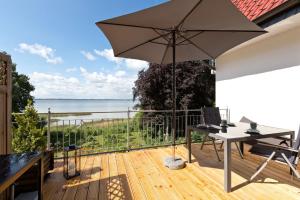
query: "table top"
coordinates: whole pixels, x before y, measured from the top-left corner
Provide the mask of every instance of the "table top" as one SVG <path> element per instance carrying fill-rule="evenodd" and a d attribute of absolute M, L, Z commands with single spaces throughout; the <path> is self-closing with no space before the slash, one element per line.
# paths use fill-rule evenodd
<path fill-rule="evenodd" d="M 221 129 L 218 133 L 209 133 L 209 136 L 218 139 L 225 141 L 225 140 L 230 141 L 245 141 L 263 138 L 282 136 L 294 134 L 294 131 L 293 131 L 286 129 L 272 127 L 268 126 L 260 125 L 257 126 L 257 130 L 259 130 L 260 134 L 252 134 L 244 133 L 250 128 L 250 124 L 247 123 L 237 122 L 234 127 L 227 127 L 227 133 L 222 133 Z M 191 130 L 199 131 L 203 131 L 203 129 L 199 129 L 195 127 L 190 127 Z"/>
<path fill-rule="evenodd" d="M 0 155 L 0 193 L 4 191 L 7 188 L 13 183 L 23 174 L 40 159 L 41 159 L 41 153 L 35 152 L 27 152 L 29 153 L 17 154 Z"/>

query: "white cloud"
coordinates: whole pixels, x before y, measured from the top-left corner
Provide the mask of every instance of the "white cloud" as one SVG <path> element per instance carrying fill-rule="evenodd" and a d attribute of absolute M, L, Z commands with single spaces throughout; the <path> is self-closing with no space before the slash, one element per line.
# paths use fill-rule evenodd
<path fill-rule="evenodd" d="M 126 75 L 126 72 L 121 70 L 119 71 L 117 71 L 116 74 L 117 77 L 121 77 Z"/>
<path fill-rule="evenodd" d="M 132 98 L 132 88 L 136 79 L 136 75 L 127 75 L 125 71 L 117 71 L 114 73 L 91 72 L 81 66 L 79 69 L 79 77 L 68 77 L 64 75 L 58 74 L 43 73 L 35 72 L 30 75 L 30 81 L 36 88 L 33 94 L 36 98 Z"/>
<path fill-rule="evenodd" d="M 92 61 L 96 60 L 96 58 L 91 52 L 81 51 L 81 53 L 84 57 L 90 61 Z"/>
<path fill-rule="evenodd" d="M 68 68 L 67 67 L 66 72 L 70 73 L 68 72 L 73 72 L 77 71 L 77 68 L 75 67 L 70 67 L 72 68 Z"/>
<path fill-rule="evenodd" d="M 148 62 L 140 60 L 130 59 L 125 59 L 126 66 L 131 69 L 138 70 L 144 69 L 148 67 Z"/>
<path fill-rule="evenodd" d="M 121 58 L 115 57 L 112 49 L 105 49 L 101 51 L 95 49 L 94 51 L 95 53 L 96 54 L 105 58 L 108 60 L 116 63 L 119 64 L 123 62 L 123 58 Z"/>
<path fill-rule="evenodd" d="M 49 47 L 39 44 L 36 43 L 34 44 L 20 43 L 18 48 L 16 50 L 22 53 L 26 53 L 25 52 L 35 55 L 37 55 L 45 59 L 47 63 L 55 64 L 59 64 L 63 62 L 63 59 L 60 57 L 55 56 L 55 50 Z"/>
<path fill-rule="evenodd" d="M 89 73 L 85 68 L 81 67 L 80 66 L 80 71 L 82 76 L 85 78 L 86 82 L 90 83 L 94 83 L 99 85 L 98 86 L 102 83 L 105 83 L 106 81 L 106 77 L 104 73 L 100 72 L 93 72 Z"/>
<path fill-rule="evenodd" d="M 139 60 L 131 59 L 121 58 L 115 57 L 112 49 L 105 49 L 101 51 L 99 50 L 94 50 L 95 54 L 99 55 L 99 56 L 103 57 L 108 60 L 117 64 L 118 65 L 124 65 L 128 68 L 134 70 L 139 70 L 144 69 L 148 67 L 148 62 Z"/>
<path fill-rule="evenodd" d="M 35 90 L 33 93 L 34 96 L 38 98 L 51 98 L 62 97 L 67 98 L 70 93 L 70 97 L 72 96 L 72 92 L 75 88 L 76 90 L 80 87 L 80 82 L 77 78 L 73 77 L 65 77 L 61 75 L 43 73 L 35 72 L 34 73 L 30 75 L 30 82 L 35 86 Z"/>

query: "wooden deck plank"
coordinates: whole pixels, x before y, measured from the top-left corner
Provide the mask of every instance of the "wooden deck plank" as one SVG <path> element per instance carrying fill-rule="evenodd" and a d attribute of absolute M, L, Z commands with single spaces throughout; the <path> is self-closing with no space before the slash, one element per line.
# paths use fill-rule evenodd
<path fill-rule="evenodd" d="M 239 186 L 242 183 L 247 183 L 248 180 L 254 172 L 256 167 L 260 164 L 247 159 L 247 155 L 242 161 L 238 154 L 233 154 L 233 161 L 232 165 L 233 169 L 233 185 Z M 260 183 L 256 183 L 254 182 L 250 184 L 243 185 L 243 190 L 238 190 L 232 193 L 238 193 L 240 197 L 243 193 L 245 198 L 249 198 L 249 194 L 254 190 L 258 191 L 252 195 L 253 199 L 270 199 L 274 198 L 274 194 L 279 196 L 285 193 L 286 189 L 283 187 L 276 187 L 273 183 L 277 182 L 274 180 L 269 184 L 268 189 L 273 190 L 275 192 L 266 193 L 265 190 L 257 190 L 258 187 L 262 187 Z M 195 154 L 198 158 L 197 160 L 205 160 L 210 154 L 210 152 L 200 151 L 199 147 L 198 149 L 194 149 Z M 218 173 L 219 178 L 216 176 L 215 180 L 223 181 L 223 170 L 219 170 L 214 170 L 214 174 L 209 177 L 212 177 Z M 284 195 L 289 198 L 294 198 L 289 193 Z M 219 167 L 222 169 L 223 165 L 223 162 L 219 162 Z M 212 167 L 208 168 L 204 168 L 204 170 L 212 170 Z M 281 179 L 274 176 L 273 177 L 281 182 Z M 211 162 L 209 166 L 214 166 Z M 290 177 L 287 172 L 286 177 Z M 203 155 L 202 159 L 198 157 Z M 288 186 L 291 190 L 293 187 Z M 210 162 L 207 159 L 206 162 Z M 298 188 L 296 192 L 299 192 Z M 222 152 L 220 154 L 222 157 Z M 274 170 L 269 170 L 270 172 Z M 215 164 L 218 165 L 218 163 Z M 223 184 L 223 182 L 220 183 Z M 204 155 L 207 154 L 209 155 Z M 263 183 L 266 184 L 268 183 Z"/>
<path fill-rule="evenodd" d="M 211 199 L 235 199 L 232 193 L 231 193 L 227 195 L 223 195 L 225 194 L 222 189 L 222 185 L 218 184 L 214 181 L 214 178 L 210 178 L 209 174 L 206 173 L 200 169 L 194 166 L 194 162 L 193 164 L 187 164 L 187 167 L 184 169 L 187 171 L 185 176 L 189 178 L 190 182 L 194 183 L 191 185 L 199 185 L 198 189 L 199 188 L 201 188 L 201 194 L 205 196 L 206 198 Z M 172 150 L 167 148 L 163 150 L 166 152 L 169 156 L 172 152 Z M 176 151 L 178 156 L 182 157 L 184 160 L 184 156 L 180 154 L 179 153 L 178 148 Z M 220 193 L 219 195 L 217 194 Z"/>
<path fill-rule="evenodd" d="M 66 190 L 63 196 L 63 198 L 64 200 L 75 199 L 76 194 L 78 186 L 81 184 L 81 179 L 85 178 L 84 177 L 84 174 L 81 173 L 81 175 L 70 180 L 66 181 L 65 186 Z M 85 169 L 87 162 L 88 158 L 89 157 L 85 156 L 81 158 L 81 170 Z"/>
<path fill-rule="evenodd" d="M 80 183 L 78 186 L 75 198 L 77 200 L 85 200 L 87 196 L 88 192 L 89 185 L 91 180 L 91 174 L 93 165 L 95 158 L 95 156 L 88 156 L 87 159 L 85 168 L 82 170 L 81 174 L 81 176 L 82 174 Z"/>
<path fill-rule="evenodd" d="M 199 166 L 203 168 L 200 169 L 202 169 L 200 173 L 204 172 L 204 176 L 212 181 L 217 183 L 219 186 L 219 190 L 216 191 L 221 191 L 221 194 L 226 194 L 223 190 L 223 173 L 224 175 L 223 166 L 223 161 L 219 162 L 213 159 L 207 159 L 208 155 L 206 155 L 207 151 L 202 151 L 198 148 L 194 149 L 194 154 L 195 154 L 197 158 L 195 159 L 199 162 L 193 162 L 193 167 L 195 171 L 199 171 Z M 233 191 L 233 192 L 229 194 L 237 194 L 240 198 L 247 199 L 259 199 L 259 197 L 263 197 L 265 199 L 269 199 L 269 198 L 271 194 L 263 193 L 265 194 L 261 195 L 260 196 L 259 191 L 249 196 L 249 193 L 252 193 L 253 190 L 256 190 L 256 188 L 250 184 L 251 185 L 245 185 L 242 190 Z M 247 183 L 247 179 L 244 177 L 246 173 L 237 174 L 235 168 L 237 165 L 236 161 L 241 159 L 239 158 L 241 157 L 233 157 L 235 158 L 232 164 L 233 168 L 232 177 L 232 182 L 233 186 L 238 185 L 242 183 Z M 223 158 L 222 152 L 221 154 L 220 152 L 221 158 Z M 243 168 L 245 172 L 249 170 L 250 169 L 247 170 Z M 210 167 L 205 167 L 208 166 Z"/>
<path fill-rule="evenodd" d="M 108 190 L 109 194 L 109 199 L 124 199 L 124 198 L 120 181 L 118 174 L 118 170 L 116 160 L 115 154 L 114 153 L 108 155 L 109 159 L 109 180 Z"/>
<path fill-rule="evenodd" d="M 290 177 L 288 167 L 285 168 L 288 170 L 283 170 L 278 167 L 268 166 L 267 166 L 266 170 L 263 171 L 259 177 L 259 180 L 255 180 L 252 184 L 253 186 L 257 185 L 258 188 L 261 184 L 268 184 L 269 181 L 269 184 L 268 189 L 273 190 L 272 195 L 272 196 L 276 195 L 280 196 L 286 192 L 286 191 L 290 191 L 288 193 L 283 196 L 283 198 L 293 198 L 294 193 L 295 194 L 299 194 L 299 188 L 297 188 L 297 184 L 299 187 L 299 180 L 295 179 L 295 181 L 291 181 L 291 175 Z M 235 170 L 240 172 L 241 173 L 247 174 L 248 178 L 249 179 L 254 172 L 256 168 L 261 162 L 253 162 L 253 160 L 248 158 L 248 155 L 245 160 L 235 160 L 236 163 Z M 280 187 L 276 186 L 276 184 L 280 184 L 281 186 Z M 283 165 L 278 163 L 277 162 L 277 166 Z M 245 170 L 245 168 L 247 168 L 250 170 Z M 252 170 L 249 169 L 252 168 Z"/>
<path fill-rule="evenodd" d="M 180 199 L 208 199 L 208 196 L 203 193 L 202 190 L 204 185 L 200 182 L 195 182 L 194 184 L 190 184 L 191 182 L 191 178 L 193 178 L 193 174 L 188 174 L 188 172 L 186 169 L 175 171 L 170 170 L 164 166 L 162 164 L 162 160 L 161 158 L 157 156 L 157 152 L 149 150 L 147 153 L 151 159 L 155 162 L 158 168 L 165 174 L 164 177 L 166 177 L 174 184 L 172 184 L 175 190 L 180 193 L 182 198 Z M 164 152 L 166 151 L 161 150 L 158 154 L 165 157 L 171 155 Z"/>
<path fill-rule="evenodd" d="M 163 158 L 172 154 L 171 148 L 165 148 L 151 149 L 121 153 L 104 154 L 92 156 L 82 157 L 82 172 L 81 176 L 68 181 L 65 180 L 62 175 L 62 164 L 61 160 L 56 160 L 56 167 L 45 184 L 44 199 L 93 199 L 130 199 L 212 199 L 216 200 L 261 199 L 300 199 L 300 181 L 296 179 L 292 180 L 287 166 L 273 161 L 254 182 L 248 183 L 247 181 L 263 158 L 251 154 L 246 151 L 244 160 L 240 158 L 233 144 L 232 167 L 232 181 L 234 188 L 232 193 L 225 193 L 223 189 L 223 162 L 218 162 L 211 145 L 206 145 L 202 151 L 198 144 L 192 144 L 193 153 L 192 158 L 193 162 L 184 169 L 180 170 L 170 170 L 163 166 Z M 178 146 L 176 150 L 177 155 L 185 158 L 188 150 L 183 146 Z M 220 156 L 223 160 L 223 151 L 219 150 Z"/>
<path fill-rule="evenodd" d="M 219 196 L 224 196 L 224 198 L 229 197 L 229 199 L 232 198 L 241 199 L 239 198 L 246 199 L 256 199 L 255 194 L 250 196 L 249 195 L 249 191 L 239 191 L 239 192 L 238 196 L 235 192 L 232 192 L 228 194 L 225 193 L 223 189 L 223 176 L 224 172 L 222 168 L 223 166 L 223 162 L 220 162 L 215 159 L 215 155 L 210 155 L 213 156 L 212 159 L 208 159 L 208 158 L 203 151 L 199 152 L 202 154 L 200 154 L 196 151 L 193 152 L 197 155 L 196 161 L 191 164 L 190 163 L 191 169 L 190 173 L 195 173 L 198 178 L 201 178 L 210 182 L 210 187 L 212 187 L 212 191 L 215 193 L 219 194 Z M 237 176 L 237 177 L 233 174 L 235 181 L 239 181 L 241 183 L 247 180 Z M 180 150 L 176 151 L 181 155 L 183 155 L 183 154 Z"/>
<path fill-rule="evenodd" d="M 106 153 L 105 155 L 101 155 L 101 164 L 100 181 L 100 186 L 99 199 L 102 200 L 107 200 L 109 196 L 108 192 L 109 178 L 109 173 L 108 156 Z"/>
<path fill-rule="evenodd" d="M 65 179 L 63 176 L 63 161 L 61 160 L 57 161 L 56 160 L 54 168 L 48 178 L 45 184 L 45 188 L 47 188 L 47 190 L 44 190 L 44 196 L 45 200 L 49 200 L 62 199 L 63 196 L 66 190 L 64 185 L 65 181 Z"/>
<path fill-rule="evenodd" d="M 132 179 L 130 179 L 129 173 L 127 173 L 123 158 L 123 154 L 116 154 L 116 158 L 118 170 L 118 175 L 120 178 L 121 183 L 124 193 L 125 200 L 126 199 L 132 199 L 141 200 L 146 199 L 143 191 L 139 182 L 136 182 Z"/>
<path fill-rule="evenodd" d="M 159 195 L 161 199 L 172 199 L 176 200 L 177 199 L 181 199 L 181 194 L 180 194 L 175 190 L 172 188 L 174 187 L 172 183 L 166 178 L 161 178 L 165 176 L 164 175 L 161 171 L 156 168 L 155 163 L 150 160 L 145 152 L 146 151 L 141 151 L 142 155 L 141 159 L 138 161 L 143 161 L 145 164 L 143 170 L 149 172 L 149 174 L 148 174 L 150 178 L 152 183 L 157 191 L 158 191 L 158 195 Z"/>
<path fill-rule="evenodd" d="M 142 185 L 142 183 L 139 178 L 138 178 L 136 173 L 129 160 L 128 159 L 127 154 L 123 154 L 123 156 L 122 156 L 125 167 L 126 173 L 129 179 L 130 185 L 134 193 L 133 194 L 134 197 L 137 197 L 138 200 L 139 194 L 143 197 L 140 199 L 150 199 L 149 196 L 150 196 L 145 190 Z M 135 192 L 135 190 L 138 190 L 138 192 Z"/>
<path fill-rule="evenodd" d="M 138 179 L 142 186 L 144 191 L 146 192 L 148 200 L 149 199 L 160 199 L 159 194 L 156 187 L 152 182 L 151 176 L 152 172 L 150 168 L 149 168 L 145 170 L 146 166 L 147 167 L 143 159 L 142 161 L 143 153 L 140 151 L 136 151 L 138 152 L 129 152 L 125 157 L 126 160 L 128 164 L 130 164 L 133 168 Z"/>
<path fill-rule="evenodd" d="M 97 200 L 98 198 L 99 193 L 100 173 L 101 160 L 100 156 L 95 156 L 92 169 L 90 183 L 89 181 L 88 192 L 87 199 L 92 200 Z"/>

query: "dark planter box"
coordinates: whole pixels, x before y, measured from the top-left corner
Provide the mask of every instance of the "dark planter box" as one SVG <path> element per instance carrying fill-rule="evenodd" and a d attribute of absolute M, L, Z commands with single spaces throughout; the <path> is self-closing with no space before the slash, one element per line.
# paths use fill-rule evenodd
<path fill-rule="evenodd" d="M 46 176 L 47 175 L 49 171 L 54 169 L 54 150 L 46 150 L 44 153 L 43 161 L 44 167 L 44 176 Z"/>
<path fill-rule="evenodd" d="M 15 186 L 15 197 L 19 194 L 21 193 L 30 192 L 37 190 L 38 186 L 37 183 L 37 179 L 36 175 L 38 171 L 38 170 L 37 166 L 34 166 L 26 173 L 23 175 L 16 181 Z M 49 174 L 49 171 L 54 169 L 54 151 L 52 150 L 46 150 L 44 153 L 43 159 L 44 171 L 44 180 L 46 180 Z"/>

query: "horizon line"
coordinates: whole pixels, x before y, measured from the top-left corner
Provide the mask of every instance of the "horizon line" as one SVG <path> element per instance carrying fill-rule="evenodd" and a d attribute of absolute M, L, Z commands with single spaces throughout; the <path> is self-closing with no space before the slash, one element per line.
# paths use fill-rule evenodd
<path fill-rule="evenodd" d="M 34 100 L 130 100 L 134 101 L 132 99 L 128 99 L 114 98 L 105 98 L 101 99 L 91 98 L 34 98 Z"/>

